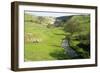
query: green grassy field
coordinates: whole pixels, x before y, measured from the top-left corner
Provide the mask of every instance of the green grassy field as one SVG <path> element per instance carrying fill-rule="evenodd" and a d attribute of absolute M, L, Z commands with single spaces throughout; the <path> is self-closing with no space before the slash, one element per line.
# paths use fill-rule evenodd
<path fill-rule="evenodd" d="M 72 17 L 68 19 L 64 17 L 60 17 L 60 21 L 57 23 L 53 23 L 56 22 L 58 18 L 43 16 L 38 16 L 27 14 L 25 14 L 25 17 L 24 22 L 25 20 L 24 29 L 24 38 L 25 42 L 24 51 L 25 55 L 24 58 L 25 61 L 35 61 L 52 60 L 56 60 L 73 59 L 81 59 L 90 58 L 90 24 L 90 16 L 88 15 L 84 15 L 70 16 Z M 70 49 L 74 50 L 78 55 L 76 58 L 74 55 L 76 54 L 69 53 L 72 54 L 70 55 L 68 55 L 68 52 L 65 55 L 65 49 L 61 47 L 62 43 L 62 40 L 66 40 L 64 39 L 68 40 Z M 55 24 L 59 24 L 60 22 L 60 25 L 59 26 L 55 26 Z M 66 47 L 67 51 L 68 51 L 68 47 Z M 66 20 L 61 20 L 63 18 Z M 73 55 L 74 57 L 72 57 L 70 56 Z"/>
<path fill-rule="evenodd" d="M 40 24 L 38 24 L 30 22 L 25 22 L 25 33 L 26 35 L 24 36 L 27 36 L 28 33 L 31 34 L 31 38 L 40 39 L 42 40 L 38 43 L 34 43 L 31 41 L 28 42 L 28 41 L 25 42 L 25 61 L 35 61 L 39 60 L 37 61 L 42 60 L 52 60 L 63 59 L 67 59 L 68 57 L 68 56 L 64 54 L 64 50 L 65 49 L 61 48 L 61 43 L 62 39 L 66 36 L 64 36 L 65 32 L 63 31 L 61 27 L 55 28 L 48 28 Z M 25 39 L 26 41 L 27 39 L 27 38 Z"/>

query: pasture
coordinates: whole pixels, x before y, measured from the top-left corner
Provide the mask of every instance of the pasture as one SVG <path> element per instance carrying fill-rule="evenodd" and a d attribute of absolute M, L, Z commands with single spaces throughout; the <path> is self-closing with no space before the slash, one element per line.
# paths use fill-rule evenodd
<path fill-rule="evenodd" d="M 30 22 L 26 22 L 25 25 L 25 38 L 26 36 L 25 43 L 25 61 L 32 61 L 39 60 L 37 61 L 42 60 L 52 60 L 67 59 L 68 57 L 68 56 L 64 54 L 64 50 L 61 46 L 62 39 L 66 36 L 64 35 L 65 33 L 62 29 L 61 27 L 55 28 L 48 28 L 43 25 L 39 24 L 37 24 Z"/>
<path fill-rule="evenodd" d="M 24 60 L 27 61 L 33 61 L 56 60 L 74 59 L 81 59 L 90 58 L 90 16 L 88 15 L 83 15 L 61 16 L 57 17 L 43 16 L 37 16 L 33 15 L 25 14 L 24 25 Z M 64 45 L 68 47 L 62 47 L 62 41 L 68 41 L 68 43 Z"/>

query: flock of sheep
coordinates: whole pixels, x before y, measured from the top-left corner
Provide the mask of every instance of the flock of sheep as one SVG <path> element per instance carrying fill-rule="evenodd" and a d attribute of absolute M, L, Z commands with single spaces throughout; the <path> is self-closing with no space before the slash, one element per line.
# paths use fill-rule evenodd
<path fill-rule="evenodd" d="M 42 41 L 42 39 L 35 36 L 34 34 L 30 33 L 25 33 L 25 42 L 27 42 L 38 43 Z"/>

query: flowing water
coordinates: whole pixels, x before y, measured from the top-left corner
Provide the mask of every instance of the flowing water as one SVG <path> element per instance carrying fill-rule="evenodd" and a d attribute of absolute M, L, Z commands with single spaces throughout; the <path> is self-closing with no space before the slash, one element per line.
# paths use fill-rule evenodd
<path fill-rule="evenodd" d="M 66 54 L 73 58 L 78 56 L 78 55 L 75 50 L 72 49 L 69 45 L 69 44 L 68 40 L 64 39 L 62 42 L 62 48 L 64 48 Z"/>

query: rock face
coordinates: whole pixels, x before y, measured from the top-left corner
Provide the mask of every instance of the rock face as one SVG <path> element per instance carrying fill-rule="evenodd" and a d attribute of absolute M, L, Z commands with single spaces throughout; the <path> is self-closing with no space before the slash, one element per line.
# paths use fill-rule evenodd
<path fill-rule="evenodd" d="M 62 41 L 62 45 L 61 45 L 63 49 L 64 47 L 65 53 L 66 54 L 67 54 L 71 57 L 73 58 L 78 56 L 78 54 L 71 48 L 70 47 L 68 41 L 69 40 L 64 40 Z"/>
<path fill-rule="evenodd" d="M 62 16 L 58 17 L 55 19 L 54 26 L 58 27 L 62 25 L 62 22 L 65 22 L 69 20 L 72 16 Z"/>

